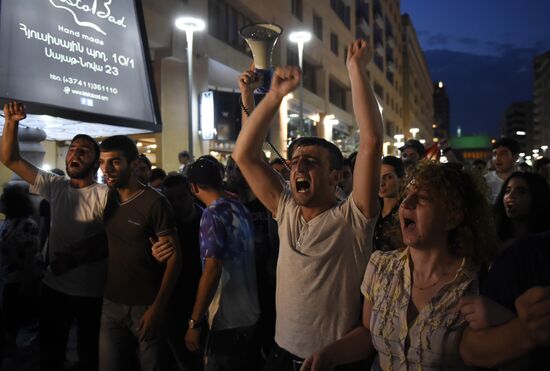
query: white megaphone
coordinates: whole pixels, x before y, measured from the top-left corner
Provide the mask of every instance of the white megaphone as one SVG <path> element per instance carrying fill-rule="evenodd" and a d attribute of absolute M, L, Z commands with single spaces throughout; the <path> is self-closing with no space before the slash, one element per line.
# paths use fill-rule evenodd
<path fill-rule="evenodd" d="M 240 29 L 240 34 L 245 40 L 252 51 L 255 69 L 255 75 L 260 79 L 261 84 L 254 92 L 258 94 L 266 94 L 269 90 L 273 70 L 272 61 L 272 52 L 275 44 L 278 38 L 283 32 L 283 28 L 275 24 L 260 23 L 246 26 Z"/>

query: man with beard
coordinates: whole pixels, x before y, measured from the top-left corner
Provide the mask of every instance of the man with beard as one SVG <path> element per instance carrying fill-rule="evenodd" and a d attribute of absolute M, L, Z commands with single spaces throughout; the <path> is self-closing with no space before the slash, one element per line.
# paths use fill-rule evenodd
<path fill-rule="evenodd" d="M 296 370 L 303 360 L 326 345 L 341 338 L 359 324 L 361 315 L 360 286 L 372 248 L 373 230 L 379 210 L 378 193 L 383 131 L 378 105 L 367 81 L 366 66 L 373 54 L 365 41 L 358 40 L 348 46 L 347 63 L 351 85 L 354 112 L 360 132 L 360 140 L 355 169 L 352 193 L 340 203 L 336 196 L 336 188 L 340 180 L 343 157 L 337 146 L 323 139 L 303 137 L 294 142 L 288 155 L 291 160 L 290 189 L 284 187 L 278 174 L 262 159 L 262 144 L 268 133 L 271 120 L 276 113 L 283 98 L 300 84 L 300 70 L 296 67 L 276 68 L 269 92 L 254 110 L 241 130 L 233 153 L 233 157 L 254 193 L 276 218 L 279 230 L 280 246 L 277 269 L 275 346 L 264 370 Z"/>
<path fill-rule="evenodd" d="M 169 300 L 178 277 L 181 261 L 181 255 L 177 244 L 176 227 L 171 207 L 165 197 L 137 180 L 135 170 L 138 163 L 138 152 L 135 143 L 126 136 L 119 135 L 107 138 L 100 145 L 100 166 L 110 190 L 104 220 L 108 240 L 109 256 L 107 279 L 102 311 L 100 338 L 100 371 L 114 371 L 130 369 L 133 365 L 137 344 L 140 366 L 143 371 L 164 370 L 166 359 L 161 355 L 166 349 L 166 338 L 162 326 L 168 315 Z M 175 247 L 165 264 L 159 264 L 153 256 L 150 241 L 157 240 L 161 243 L 165 243 Z"/>
<path fill-rule="evenodd" d="M 1 161 L 9 168 L 30 184 L 31 192 L 39 194 L 51 204 L 51 223 L 48 258 L 50 263 L 44 277 L 41 297 L 40 334 L 42 357 L 42 369 L 55 371 L 64 369 L 67 340 L 73 320 L 77 322 L 77 348 L 81 369 L 86 370 L 96 370 L 98 359 L 98 339 L 102 298 L 104 288 L 106 268 L 106 243 L 102 226 L 103 211 L 107 198 L 107 187 L 96 183 L 95 176 L 98 167 L 99 149 L 97 142 L 87 135 L 77 135 L 72 139 L 65 161 L 69 180 L 39 169 L 20 156 L 17 138 L 19 121 L 25 119 L 26 113 L 24 105 L 12 101 L 4 106 L 5 121 L 0 154 Z M 82 264 L 76 266 L 75 260 L 79 260 Z"/>

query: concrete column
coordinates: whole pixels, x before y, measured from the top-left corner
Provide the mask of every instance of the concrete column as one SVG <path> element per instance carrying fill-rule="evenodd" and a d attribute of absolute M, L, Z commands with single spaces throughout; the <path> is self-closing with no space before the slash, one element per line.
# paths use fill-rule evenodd
<path fill-rule="evenodd" d="M 165 58 L 160 60 L 161 66 L 161 109 L 161 113 L 163 120 L 162 137 L 162 158 L 163 168 L 167 171 L 177 171 L 179 167 L 178 153 L 183 150 L 187 150 L 188 138 L 188 109 L 187 86 L 187 65 L 181 61 L 174 58 Z"/>

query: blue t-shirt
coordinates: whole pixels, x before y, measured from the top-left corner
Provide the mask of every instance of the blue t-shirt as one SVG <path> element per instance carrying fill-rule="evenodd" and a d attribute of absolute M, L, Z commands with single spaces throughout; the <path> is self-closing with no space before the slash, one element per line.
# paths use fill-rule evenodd
<path fill-rule="evenodd" d="M 203 212 L 200 224 L 200 249 L 203 262 L 207 258 L 214 258 L 222 261 L 222 273 L 216 293 L 209 307 L 209 323 L 213 331 L 250 326 L 257 322 L 260 312 L 258 303 L 257 292 L 254 247 L 254 232 L 252 216 L 246 208 L 238 201 L 221 197 L 206 208 Z"/>

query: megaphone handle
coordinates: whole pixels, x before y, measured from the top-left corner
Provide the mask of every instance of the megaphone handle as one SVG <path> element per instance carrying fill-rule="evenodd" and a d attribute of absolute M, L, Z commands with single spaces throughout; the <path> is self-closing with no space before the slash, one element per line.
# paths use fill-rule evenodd
<path fill-rule="evenodd" d="M 290 171 L 290 167 L 288 166 L 287 162 L 278 151 L 270 141 L 266 138 L 266 141 L 276 154 L 277 155 L 279 159 L 281 159 L 285 167 Z"/>

